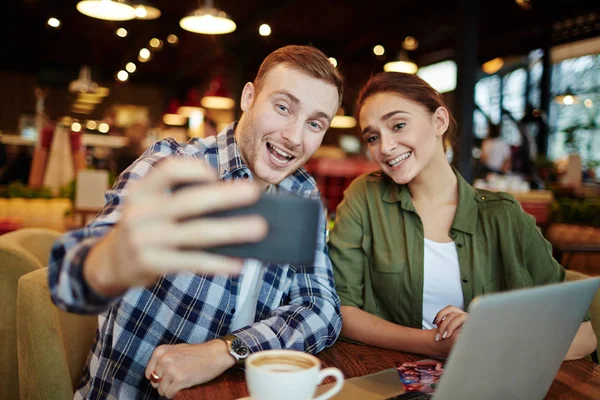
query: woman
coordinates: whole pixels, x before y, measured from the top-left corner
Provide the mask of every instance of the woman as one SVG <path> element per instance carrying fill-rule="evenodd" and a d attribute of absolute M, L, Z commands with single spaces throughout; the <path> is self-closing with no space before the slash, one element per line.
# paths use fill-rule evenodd
<path fill-rule="evenodd" d="M 375 346 L 434 356 L 447 356 L 469 314 L 465 312 L 473 297 L 482 294 L 562 281 L 565 275 L 564 270 L 551 256 L 551 249 L 533 222 L 511 195 L 473 189 L 447 161 L 444 148 L 447 141 L 456 149 L 456 124 L 439 93 L 416 75 L 387 72 L 372 77 L 359 93 L 356 110 L 363 136 L 372 157 L 380 166 L 381 172 L 361 176 L 352 183 L 338 208 L 335 226 L 330 235 L 330 256 L 334 266 L 337 291 L 342 301 L 343 336 Z M 596 341 L 590 321 L 581 324 L 566 359 L 581 358 L 595 350 Z"/>

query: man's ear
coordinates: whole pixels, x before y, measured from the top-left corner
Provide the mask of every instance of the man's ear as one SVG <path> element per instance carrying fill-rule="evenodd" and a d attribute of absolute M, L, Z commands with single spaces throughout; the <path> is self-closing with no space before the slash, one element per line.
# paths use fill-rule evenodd
<path fill-rule="evenodd" d="M 449 124 L 450 117 L 449 112 L 444 106 L 439 106 L 435 111 L 432 117 L 437 136 L 441 136 L 447 131 Z"/>
<path fill-rule="evenodd" d="M 255 88 L 253 84 L 254 83 L 249 82 L 245 84 L 245 85 L 242 92 L 240 105 L 243 112 L 246 112 L 251 107 L 254 100 L 255 92 Z"/>

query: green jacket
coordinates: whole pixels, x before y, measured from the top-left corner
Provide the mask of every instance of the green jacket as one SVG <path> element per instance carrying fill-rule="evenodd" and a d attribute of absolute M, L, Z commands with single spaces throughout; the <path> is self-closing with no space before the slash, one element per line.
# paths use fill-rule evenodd
<path fill-rule="evenodd" d="M 379 172 L 360 176 L 348 188 L 337 210 L 336 222 L 329 239 L 329 250 L 334 269 L 336 288 L 343 305 L 357 307 L 394 323 L 421 329 L 422 324 L 424 237 L 422 222 L 415 209 L 407 186 L 397 184 Z M 519 203 L 510 194 L 474 189 L 455 171 L 458 181 L 459 198 L 457 209 L 449 234 L 456 244 L 460 268 L 465 310 L 475 296 L 494 292 L 559 282 L 565 279 L 564 269 L 553 259 L 550 246 L 535 225 L 534 219 L 523 211 Z"/>

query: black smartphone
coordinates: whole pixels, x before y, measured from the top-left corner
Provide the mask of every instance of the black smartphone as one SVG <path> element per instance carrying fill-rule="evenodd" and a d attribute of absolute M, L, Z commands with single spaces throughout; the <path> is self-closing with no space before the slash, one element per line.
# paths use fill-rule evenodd
<path fill-rule="evenodd" d="M 291 194 L 263 194 L 259 200 L 253 205 L 208 214 L 204 216 L 217 217 L 228 217 L 248 215 L 262 215 L 268 223 L 268 233 L 262 241 L 254 243 L 237 244 L 206 248 L 202 250 L 235 257 L 256 259 L 261 261 L 281 264 L 310 265 L 314 264 L 314 259 L 319 231 L 319 214 L 321 210 L 320 200 L 306 198 Z M 172 192 L 191 185 L 186 184 L 173 187 Z"/>

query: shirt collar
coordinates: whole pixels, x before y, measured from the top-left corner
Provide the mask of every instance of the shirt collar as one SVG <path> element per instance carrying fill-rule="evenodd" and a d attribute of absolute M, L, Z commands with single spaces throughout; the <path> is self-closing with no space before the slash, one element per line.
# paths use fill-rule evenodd
<path fill-rule="evenodd" d="M 478 205 L 476 199 L 476 193 L 473 187 L 467 183 L 458 171 L 453 166 L 453 170 L 457 178 L 459 196 L 457 210 L 452 224 L 452 228 L 472 235 L 475 231 L 478 215 Z M 395 184 L 390 178 L 384 175 L 384 179 L 389 183 L 382 196 L 383 201 L 390 203 L 399 203 L 402 208 L 407 211 L 416 212 L 413 204 L 408 186 Z"/>
<path fill-rule="evenodd" d="M 219 133 L 218 133 L 216 137 L 218 161 L 218 170 L 219 178 L 222 180 L 230 179 L 234 174 L 236 172 L 243 170 L 250 174 L 250 172 L 243 160 L 238 146 L 235 139 L 235 129 L 238 124 L 234 122 L 229 125 Z"/>

